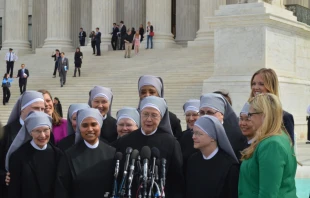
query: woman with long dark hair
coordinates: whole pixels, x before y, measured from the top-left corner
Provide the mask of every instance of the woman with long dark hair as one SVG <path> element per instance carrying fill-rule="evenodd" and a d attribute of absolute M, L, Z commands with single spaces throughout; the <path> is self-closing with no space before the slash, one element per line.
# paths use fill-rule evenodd
<path fill-rule="evenodd" d="M 11 82 L 14 81 L 10 78 L 8 73 L 5 73 L 3 79 L 2 83 L 3 93 L 3 105 L 5 105 L 9 100 L 11 95 L 10 90 Z"/>
<path fill-rule="evenodd" d="M 58 97 L 54 97 L 54 101 L 53 101 L 55 109 L 55 111 L 59 114 L 62 119 L 63 117 L 62 106 L 60 101 Z"/>
<path fill-rule="evenodd" d="M 77 50 L 76 51 L 74 57 L 75 68 L 73 77 L 76 77 L 76 72 L 78 69 L 79 76 L 79 78 L 81 73 L 80 69 L 82 64 L 83 53 L 81 52 L 79 47 L 75 49 Z"/>

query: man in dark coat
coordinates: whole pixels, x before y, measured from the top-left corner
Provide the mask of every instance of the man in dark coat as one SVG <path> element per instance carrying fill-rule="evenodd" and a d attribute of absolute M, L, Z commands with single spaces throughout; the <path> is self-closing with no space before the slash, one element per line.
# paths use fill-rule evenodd
<path fill-rule="evenodd" d="M 29 76 L 29 72 L 28 69 L 25 68 L 25 64 L 21 64 L 21 69 L 18 70 L 18 73 L 16 77 L 19 78 L 19 84 L 20 90 L 20 94 L 23 94 L 26 90 L 27 80 Z"/>
<path fill-rule="evenodd" d="M 99 27 L 96 28 L 96 33 L 95 37 L 96 43 L 97 55 L 95 56 L 101 56 L 100 46 L 101 42 L 101 32 L 99 32 Z"/>
<path fill-rule="evenodd" d="M 85 46 L 85 42 L 86 32 L 82 30 L 84 29 L 82 28 L 80 28 L 79 36 L 80 46 Z"/>
<path fill-rule="evenodd" d="M 120 27 L 121 41 L 121 48 L 119 49 L 124 50 L 125 48 L 125 44 L 124 40 L 127 34 L 126 31 L 127 33 L 126 28 L 126 26 L 125 26 L 123 21 L 120 21 L 121 26 Z"/>

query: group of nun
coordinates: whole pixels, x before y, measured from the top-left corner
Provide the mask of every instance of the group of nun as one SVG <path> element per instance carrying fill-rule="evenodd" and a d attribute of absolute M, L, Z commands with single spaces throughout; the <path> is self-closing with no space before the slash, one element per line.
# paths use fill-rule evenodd
<path fill-rule="evenodd" d="M 249 146 L 255 137 L 255 132 L 252 127 L 248 127 L 243 121 L 248 119 L 250 104 L 245 104 L 238 118 L 228 101 L 223 95 L 215 93 L 202 94 L 200 100 L 190 99 L 184 104 L 183 108 L 188 128 L 182 132 L 180 121 L 175 114 L 169 111 L 164 96 L 164 86 L 161 78 L 149 75 L 139 77 L 138 88 L 140 101 L 138 107 L 124 107 L 117 112 L 116 119 L 111 116 L 113 94 L 110 88 L 96 86 L 90 90 L 88 103 L 82 104 L 71 104 L 68 109 L 67 120 L 67 136 L 54 145 L 52 118 L 44 112 L 44 99 L 41 93 L 34 91 L 27 91 L 19 98 L 12 111 L 0 142 L 1 178 L 1 196 L 12 198 L 49 198 L 53 197 L 62 198 L 104 197 L 112 193 L 115 163 L 114 157 L 116 152 L 126 153 L 127 146 L 141 151 L 142 147 L 146 146 L 159 148 L 160 157 L 167 160 L 165 193 L 167 198 L 197 198 L 201 197 L 216 198 L 233 198 L 238 197 L 238 186 L 241 152 Z M 138 184 L 132 184 L 132 197 L 136 197 Z M 120 173 L 123 173 L 124 158 L 120 165 Z"/>

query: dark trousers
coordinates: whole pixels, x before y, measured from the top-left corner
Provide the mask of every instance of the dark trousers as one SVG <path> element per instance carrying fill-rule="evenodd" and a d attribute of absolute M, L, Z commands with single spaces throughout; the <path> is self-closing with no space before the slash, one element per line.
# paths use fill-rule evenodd
<path fill-rule="evenodd" d="M 66 83 L 66 79 L 67 71 L 62 70 L 62 71 L 59 72 L 60 80 L 60 84 L 61 86 L 65 84 Z"/>
<path fill-rule="evenodd" d="M 118 37 L 116 36 L 112 36 L 111 43 L 113 50 L 116 50 L 117 43 Z"/>
<path fill-rule="evenodd" d="M 22 94 L 23 93 L 26 91 L 27 80 L 25 77 L 24 79 L 20 79 L 19 82 L 20 93 Z"/>
<path fill-rule="evenodd" d="M 82 37 L 80 40 L 80 46 L 85 46 L 85 37 Z"/>
<path fill-rule="evenodd" d="M 79 77 L 81 72 L 79 67 L 75 67 L 74 74 L 75 77 L 76 75 L 77 69 L 79 74 Z"/>
<path fill-rule="evenodd" d="M 10 90 L 8 87 L 3 87 L 3 104 L 7 103 L 9 100 L 11 95 Z"/>
<path fill-rule="evenodd" d="M 91 41 L 91 45 L 93 49 L 93 54 L 95 54 L 96 41 Z"/>
<path fill-rule="evenodd" d="M 125 50 L 125 42 L 124 41 L 125 37 L 123 37 L 125 36 L 121 37 L 121 43 L 120 50 Z"/>
<path fill-rule="evenodd" d="M 99 55 L 101 55 L 100 46 L 100 42 L 96 42 L 96 45 L 97 55 L 101 56 Z"/>
<path fill-rule="evenodd" d="M 58 68 L 58 62 L 56 60 L 55 63 L 53 75 L 56 76 L 56 72 Z"/>
<path fill-rule="evenodd" d="M 13 76 L 14 61 L 9 62 L 8 60 L 7 62 L 7 72 L 5 73 L 10 73 L 10 78 L 14 77 Z"/>

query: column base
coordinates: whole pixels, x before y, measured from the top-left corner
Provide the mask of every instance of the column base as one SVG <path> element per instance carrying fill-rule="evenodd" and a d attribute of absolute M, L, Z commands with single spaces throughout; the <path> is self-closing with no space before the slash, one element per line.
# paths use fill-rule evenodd
<path fill-rule="evenodd" d="M 14 52 L 18 55 L 28 54 L 32 53 L 32 51 L 30 47 L 30 43 L 28 41 L 14 40 L 8 40 L 3 42 L 3 48 L 2 46 L 1 51 L 8 52 L 10 47 L 11 48 L 12 48 Z"/>
<path fill-rule="evenodd" d="M 181 46 L 176 44 L 175 39 L 174 41 L 173 36 L 172 34 L 168 34 L 156 33 L 155 31 L 155 36 L 153 38 L 153 48 L 156 49 L 174 48 L 182 48 Z M 144 41 L 144 46 L 142 47 L 146 47 L 147 45 L 147 36 L 145 36 Z"/>
<path fill-rule="evenodd" d="M 59 49 L 62 52 L 74 52 L 75 50 L 75 48 L 73 48 L 72 42 L 71 40 L 57 39 L 46 39 L 42 48 L 40 49 L 38 49 L 38 53 L 40 51 L 44 52 L 50 50 L 51 52 L 51 50 L 55 51 L 55 49 Z M 37 49 L 36 51 L 37 53 Z"/>
<path fill-rule="evenodd" d="M 189 41 L 188 43 L 188 47 L 199 47 L 203 46 L 205 47 L 209 47 L 213 48 L 214 46 L 214 31 L 203 30 L 199 30 L 197 33 L 197 38 L 193 41 Z"/>

